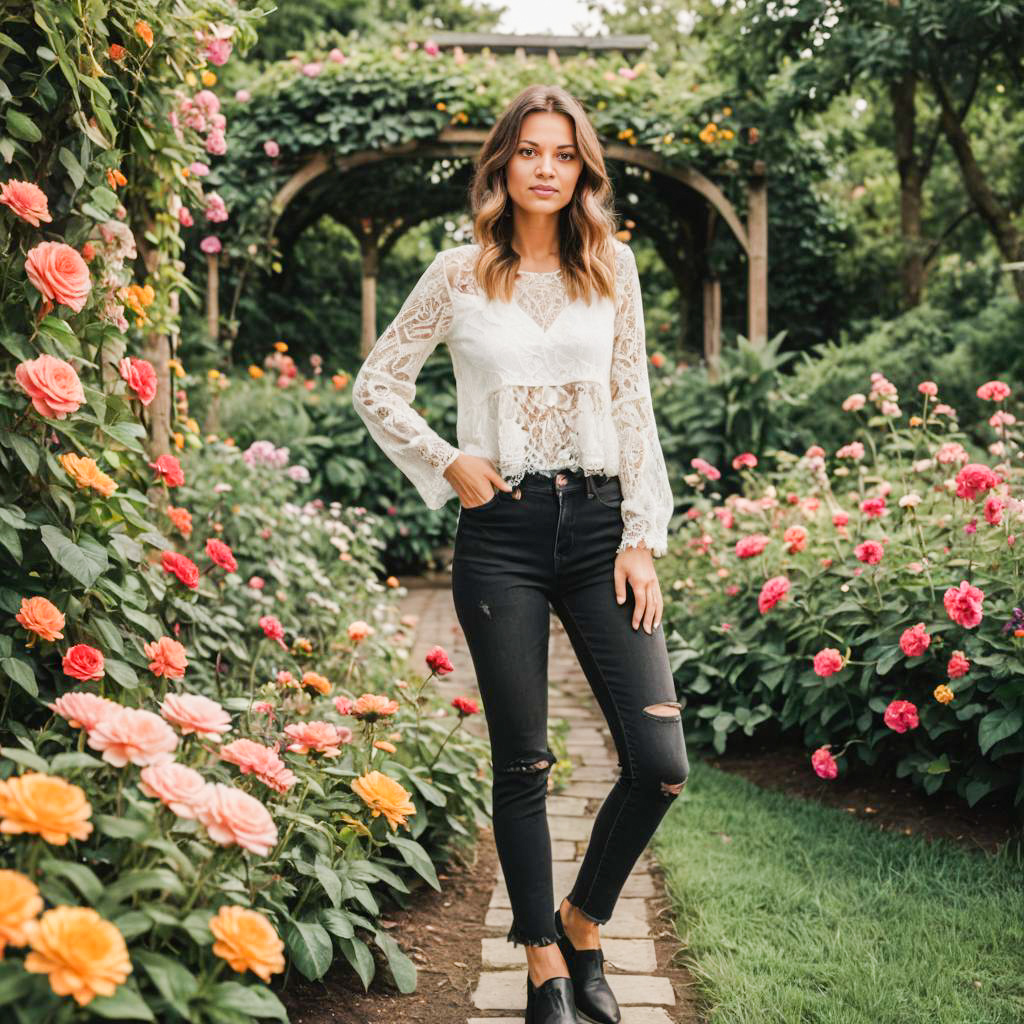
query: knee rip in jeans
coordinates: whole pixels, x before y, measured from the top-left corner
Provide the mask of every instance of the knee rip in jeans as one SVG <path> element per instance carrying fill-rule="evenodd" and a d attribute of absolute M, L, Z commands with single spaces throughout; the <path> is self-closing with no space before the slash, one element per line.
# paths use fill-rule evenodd
<path fill-rule="evenodd" d="M 673 713 L 673 709 L 680 709 L 683 705 L 677 701 L 671 701 L 647 706 L 642 710 L 649 717 L 657 718 L 666 721 L 678 721 L 681 717 L 680 711 Z M 683 779 L 680 783 L 670 783 L 662 780 L 660 784 L 662 794 L 671 797 L 678 796 L 687 780 Z"/>
<path fill-rule="evenodd" d="M 549 750 L 540 757 L 533 755 L 517 758 L 503 768 L 502 771 L 509 772 L 532 773 L 539 773 L 550 769 L 558 758 Z"/>

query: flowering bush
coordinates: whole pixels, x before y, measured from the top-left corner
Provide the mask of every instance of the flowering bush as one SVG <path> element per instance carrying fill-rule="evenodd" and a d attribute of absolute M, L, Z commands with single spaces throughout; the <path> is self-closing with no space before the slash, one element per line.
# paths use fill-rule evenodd
<path fill-rule="evenodd" d="M 895 386 L 876 372 L 867 394 L 853 394 L 842 405 L 863 424 L 860 435 L 830 455 L 816 444 L 800 456 L 781 451 L 736 454 L 731 465 L 742 477 L 743 491 L 725 498 L 711 489 L 719 471 L 698 459 L 687 479 L 697 494 L 686 515 L 679 576 L 667 614 L 682 625 L 672 638 L 673 662 L 681 688 L 686 692 L 694 739 L 712 743 L 720 753 L 734 730 L 799 729 L 813 753 L 812 768 L 825 779 L 850 769 L 847 761 L 894 767 L 899 776 L 910 776 L 930 794 L 947 786 L 972 804 L 989 794 L 1024 802 L 1020 738 L 1024 721 L 1024 665 L 1018 536 L 1024 520 L 1020 438 L 1009 385 L 995 380 L 977 386 L 977 397 L 990 405 L 988 451 L 970 453 L 955 414 L 931 380 L 920 383 L 915 413 L 904 415 Z"/>

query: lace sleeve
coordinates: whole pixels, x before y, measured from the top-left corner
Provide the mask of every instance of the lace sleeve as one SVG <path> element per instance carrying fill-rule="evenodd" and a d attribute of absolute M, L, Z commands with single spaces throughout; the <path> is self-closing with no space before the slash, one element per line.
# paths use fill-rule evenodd
<path fill-rule="evenodd" d="M 446 275 L 443 254 L 439 252 L 416 284 L 392 322 L 378 339 L 363 363 L 353 383 L 352 403 L 374 441 L 415 486 L 428 508 L 437 509 L 457 493 L 442 473 L 462 452 L 438 435 L 412 406 L 415 395 L 415 380 L 426 358 L 446 336 L 452 321 L 452 302 Z"/>
<path fill-rule="evenodd" d="M 675 508 L 667 470 L 656 427 L 648 379 L 643 308 L 635 256 L 627 245 L 617 262 L 615 331 L 610 382 L 612 413 L 619 445 L 619 478 L 624 500 L 621 507 L 624 526 L 619 552 L 643 542 L 655 558 L 664 555 L 667 548 L 667 527 Z"/>

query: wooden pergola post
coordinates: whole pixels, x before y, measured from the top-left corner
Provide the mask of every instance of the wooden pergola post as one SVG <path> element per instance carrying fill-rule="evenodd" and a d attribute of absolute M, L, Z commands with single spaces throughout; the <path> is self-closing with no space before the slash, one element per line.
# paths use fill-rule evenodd
<path fill-rule="evenodd" d="M 359 238 L 361 262 L 361 354 L 364 360 L 377 340 L 377 314 L 376 305 L 379 268 L 379 238 L 377 232 L 368 219 L 364 217 L 363 226 L 363 233 Z"/>
<path fill-rule="evenodd" d="M 749 245 L 748 258 L 748 338 L 752 344 L 759 345 L 767 341 L 768 329 L 767 277 L 767 199 L 764 162 L 759 160 L 754 163 L 753 172 L 748 184 L 747 236 Z"/>

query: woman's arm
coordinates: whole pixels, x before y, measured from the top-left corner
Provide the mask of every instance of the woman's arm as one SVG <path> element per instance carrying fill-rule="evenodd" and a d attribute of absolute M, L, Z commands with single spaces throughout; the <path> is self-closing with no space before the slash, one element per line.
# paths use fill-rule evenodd
<path fill-rule="evenodd" d="M 443 253 L 439 252 L 416 284 L 392 322 L 378 339 L 356 375 L 352 393 L 353 406 L 376 443 L 414 485 L 429 509 L 439 508 L 456 493 L 442 473 L 462 452 L 438 435 L 412 406 L 416 391 L 415 380 L 427 357 L 446 336 L 452 321 L 452 301 L 445 273 Z"/>
<path fill-rule="evenodd" d="M 615 328 L 610 384 L 613 417 L 619 444 L 619 478 L 624 500 L 621 507 L 624 526 L 619 552 L 631 547 L 645 546 L 658 558 L 667 550 L 667 526 L 675 508 L 667 470 L 656 427 L 649 385 L 643 309 L 638 273 L 633 251 L 626 245 L 617 262 L 617 290 Z"/>

